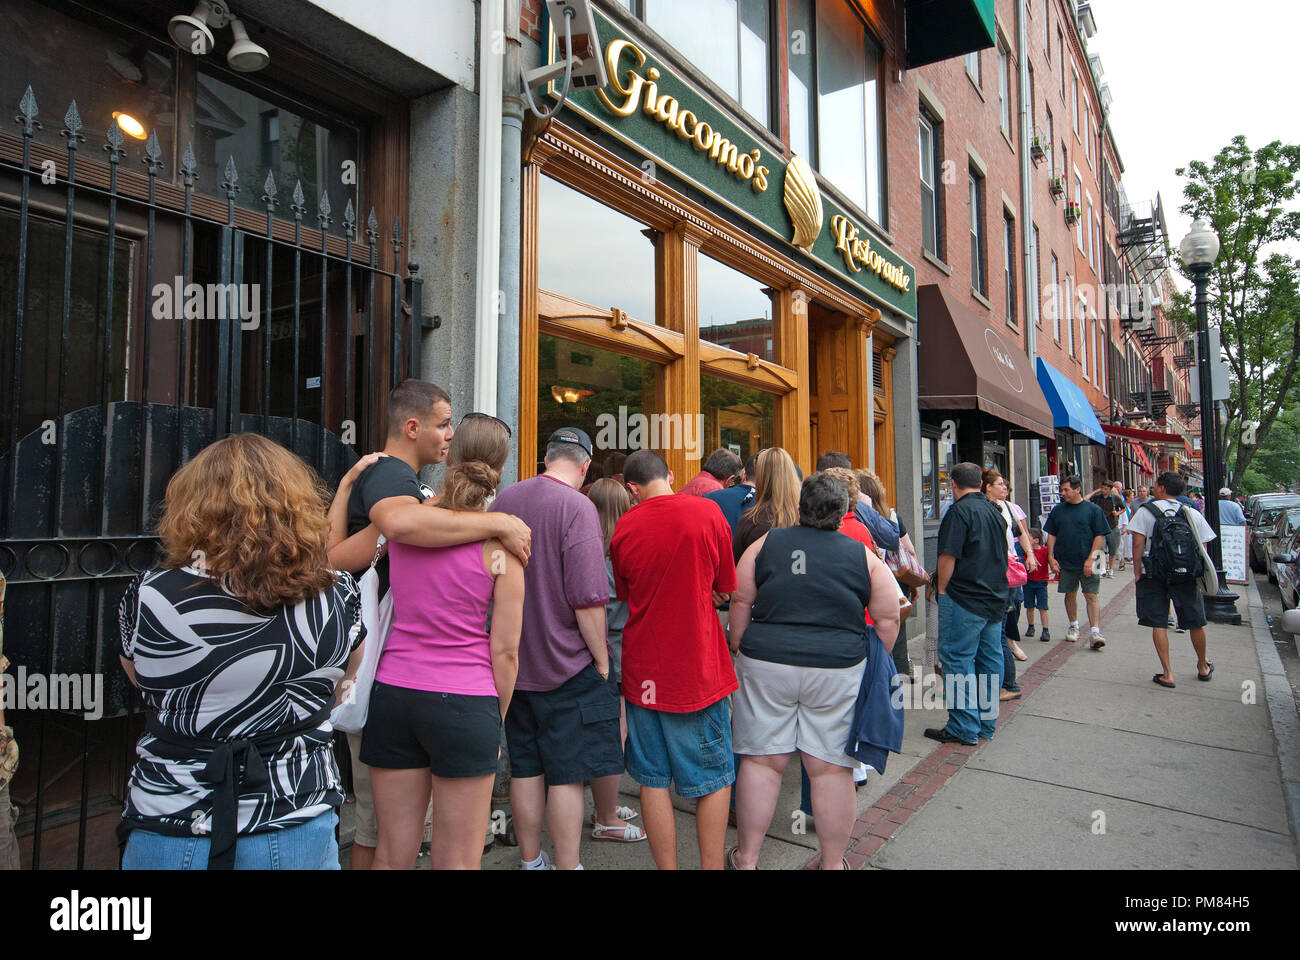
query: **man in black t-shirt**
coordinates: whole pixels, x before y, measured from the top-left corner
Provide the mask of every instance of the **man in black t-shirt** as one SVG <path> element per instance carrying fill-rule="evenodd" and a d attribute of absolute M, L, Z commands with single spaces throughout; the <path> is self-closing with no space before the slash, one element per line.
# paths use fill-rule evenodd
<path fill-rule="evenodd" d="M 1007 578 L 1008 552 L 1007 525 L 997 508 L 980 491 L 982 472 L 977 464 L 961 463 L 951 469 L 954 502 L 946 512 L 939 531 L 938 548 L 939 659 L 942 666 L 949 717 L 945 727 L 926 729 L 924 735 L 944 743 L 955 742 L 976 746 L 980 735 L 990 740 L 994 734 L 1003 669 L 1002 630 L 1007 610 L 1009 590 Z"/>
<path fill-rule="evenodd" d="M 329 558 L 332 567 L 360 575 L 371 565 L 380 533 L 390 540 L 425 547 L 449 546 L 496 538 L 526 564 L 530 548 L 530 528 L 513 515 L 491 512 L 457 512 L 422 504 L 434 494 L 418 480 L 417 470 L 444 461 L 453 434 L 450 398 L 438 385 L 408 378 L 391 391 L 388 407 L 389 434 L 382 454 L 365 455 L 342 479 L 330 509 L 331 528 Z M 357 825 L 350 869 L 371 869 L 374 859 L 377 836 L 369 769 L 359 761 L 360 734 L 347 734 L 352 763 Z M 381 597 L 389 591 L 388 560 L 386 554 L 376 563 Z"/>
<path fill-rule="evenodd" d="M 1058 592 L 1065 595 L 1065 603 L 1069 624 L 1065 639 L 1073 643 L 1079 640 L 1078 593 L 1082 588 L 1089 620 L 1093 650 L 1105 647 L 1105 639 L 1101 636 L 1099 603 L 1100 575 L 1095 566 L 1097 557 L 1110 528 L 1101 509 L 1096 504 L 1083 500 L 1080 478 L 1076 475 L 1063 478 L 1060 483 L 1062 501 L 1050 512 L 1043 528 L 1048 535 L 1048 560 L 1052 571 L 1058 575 Z"/>

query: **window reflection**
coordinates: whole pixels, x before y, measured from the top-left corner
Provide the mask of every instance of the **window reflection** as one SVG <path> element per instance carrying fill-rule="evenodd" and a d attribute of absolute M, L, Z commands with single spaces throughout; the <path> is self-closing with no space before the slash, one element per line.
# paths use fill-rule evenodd
<path fill-rule="evenodd" d="M 770 123 L 768 67 L 769 0 L 644 0 L 644 21 L 663 37 L 699 71 L 741 104 L 744 109 L 765 125 Z"/>
<path fill-rule="evenodd" d="M 660 409 L 657 404 L 658 368 L 653 363 L 548 335 L 539 336 L 537 471 L 542 472 L 546 441 L 555 430 L 568 426 L 582 428 L 593 440 L 593 461 L 587 481 L 620 474 L 627 455 L 638 448 L 662 449 L 676 438 L 665 438 L 662 417 L 656 423 L 650 418 Z"/>
<path fill-rule="evenodd" d="M 200 175 L 195 189 L 212 196 L 224 197 L 223 183 L 227 159 L 233 155 L 241 187 L 235 201 L 243 206 L 264 210 L 261 187 L 268 171 L 274 173 L 280 203 L 278 215 L 289 219 L 294 215 L 289 208 L 295 183 L 301 181 L 304 197 L 304 223 L 315 228 L 317 206 L 322 187 L 329 194 L 336 224 L 348 195 L 361 197 L 360 138 L 358 131 L 341 123 L 323 124 L 204 72 L 199 72 L 197 85 L 194 146 Z M 357 165 L 357 186 L 342 185 L 339 178 L 346 160 Z M 358 212 L 359 231 L 364 231 L 365 210 Z"/>
<path fill-rule="evenodd" d="M 745 461 L 751 454 L 773 444 L 774 396 L 769 393 L 703 375 L 700 380 L 701 408 L 704 418 L 703 442 L 700 447 L 703 458 L 718 447 L 729 449 Z"/>
<path fill-rule="evenodd" d="M 698 260 L 698 313 L 701 338 L 743 353 L 752 353 L 766 360 L 772 360 L 772 302 L 761 283 L 702 254 Z"/>
<path fill-rule="evenodd" d="M 603 308 L 618 307 L 633 318 L 648 323 L 656 322 L 654 243 L 646 236 L 647 227 L 552 179 L 541 176 L 539 189 L 538 264 L 540 287 Z"/>
<path fill-rule="evenodd" d="M 107 155 L 101 150 L 115 110 L 134 118 L 147 132 L 156 131 L 166 167 L 159 177 L 170 180 L 172 151 L 175 135 L 174 59 L 171 47 L 138 34 L 117 34 L 27 0 L 9 0 L 0 6 L 0 35 L 8 39 L 4 56 L 0 58 L 0 93 L 6 111 L 6 128 L 17 134 L 20 128 L 9 124 L 28 85 L 32 87 L 42 127 L 34 131 L 34 140 L 66 151 L 67 141 L 60 133 L 67 108 L 75 99 L 86 139 L 79 147 L 79 155 L 102 163 Z M 124 135 L 122 169 L 140 170 L 146 140 Z"/>

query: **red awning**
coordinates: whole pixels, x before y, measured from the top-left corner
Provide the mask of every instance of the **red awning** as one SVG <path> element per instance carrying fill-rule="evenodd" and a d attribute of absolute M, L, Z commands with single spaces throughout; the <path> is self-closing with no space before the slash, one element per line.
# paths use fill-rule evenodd
<path fill-rule="evenodd" d="M 1183 436 L 1156 431 L 1113 425 L 1104 425 L 1104 431 L 1109 436 L 1118 436 L 1137 441 L 1156 444 L 1175 444 L 1183 446 L 1188 446 Z"/>
<path fill-rule="evenodd" d="M 1135 441 L 1130 439 L 1128 441 L 1142 469 L 1143 473 L 1154 477 L 1156 472 L 1141 445 Z"/>

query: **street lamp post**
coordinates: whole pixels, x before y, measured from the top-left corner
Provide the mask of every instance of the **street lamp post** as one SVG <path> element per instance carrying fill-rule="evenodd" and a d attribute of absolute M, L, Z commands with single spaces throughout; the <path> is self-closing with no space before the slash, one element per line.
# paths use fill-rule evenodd
<path fill-rule="evenodd" d="M 1217 416 L 1213 393 L 1209 330 L 1207 285 L 1212 266 L 1220 249 L 1219 238 L 1206 219 L 1197 219 L 1180 245 L 1180 254 L 1191 273 L 1195 288 L 1195 304 L 1198 326 L 1198 360 L 1203 478 L 1206 518 L 1216 536 L 1209 545 L 1208 551 L 1217 573 L 1218 593 L 1205 595 L 1206 617 L 1211 623 L 1241 624 L 1241 618 L 1234 605 L 1238 596 L 1228 590 L 1222 559 L 1221 526 L 1219 512 L 1219 490 L 1222 484 L 1222 476 L 1218 459 Z"/>

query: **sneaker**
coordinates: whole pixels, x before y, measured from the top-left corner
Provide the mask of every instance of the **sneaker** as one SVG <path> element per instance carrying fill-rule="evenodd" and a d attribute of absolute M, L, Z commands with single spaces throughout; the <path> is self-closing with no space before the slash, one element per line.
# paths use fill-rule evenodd
<path fill-rule="evenodd" d="M 1044 627 L 1040 636 L 1040 641 L 1045 642 L 1050 642 L 1050 633 L 1048 628 Z"/>
<path fill-rule="evenodd" d="M 527 866 L 521 860 L 521 869 L 526 870 L 552 870 L 553 867 L 544 849 L 540 853 L 541 864 L 536 866 Z"/>
<path fill-rule="evenodd" d="M 1024 634 L 1025 638 L 1031 638 L 1035 636 L 1035 626 L 1031 624 L 1027 628 Z"/>
<path fill-rule="evenodd" d="M 1106 646 L 1106 641 L 1100 632 L 1091 634 L 1091 648 L 1094 650 L 1099 650 Z"/>
<path fill-rule="evenodd" d="M 1068 628 L 1067 633 L 1065 638 L 1067 642 L 1077 642 L 1079 638 L 1079 628 L 1073 625 Z"/>

